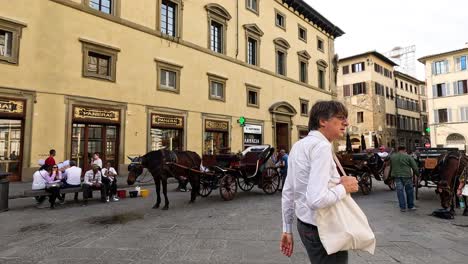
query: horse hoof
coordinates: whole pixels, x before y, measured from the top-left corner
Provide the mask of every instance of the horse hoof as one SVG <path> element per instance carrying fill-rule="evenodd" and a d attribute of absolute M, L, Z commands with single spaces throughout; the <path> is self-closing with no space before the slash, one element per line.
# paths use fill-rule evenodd
<path fill-rule="evenodd" d="M 164 210 L 168 210 L 168 206 L 165 206 L 161 209 Z"/>
<path fill-rule="evenodd" d="M 191 200 L 190 199 L 189 204 L 192 204 L 196 201 Z"/>
<path fill-rule="evenodd" d="M 159 207 L 158 203 L 157 205 L 155 205 L 151 208 L 155 209 L 159 208 Z"/>

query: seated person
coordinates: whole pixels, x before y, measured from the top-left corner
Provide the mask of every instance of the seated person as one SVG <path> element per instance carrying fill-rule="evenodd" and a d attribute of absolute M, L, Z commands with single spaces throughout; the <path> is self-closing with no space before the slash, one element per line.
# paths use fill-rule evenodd
<path fill-rule="evenodd" d="M 52 175 L 52 167 L 47 165 L 43 165 L 40 169 L 33 174 L 32 190 L 45 190 L 51 194 L 49 197 L 50 208 L 53 209 L 55 208 L 55 200 L 59 196 L 60 186 L 47 186 L 53 183 L 59 183 L 61 180 L 55 180 L 55 175 Z M 36 198 L 38 204 L 38 208 L 45 208 L 41 206 L 45 199 L 45 196 L 41 196 Z"/>
<path fill-rule="evenodd" d="M 88 198 L 90 198 L 92 194 L 92 190 L 94 189 L 99 190 L 100 188 L 101 192 L 101 201 L 105 202 L 105 188 L 103 188 L 102 183 L 102 177 L 99 166 L 97 165 L 93 165 L 91 170 L 89 170 L 85 173 L 84 177 L 83 188 L 83 206 L 86 206 L 88 203 Z"/>
<path fill-rule="evenodd" d="M 116 170 L 112 167 L 111 168 L 111 163 L 107 160 L 105 167 L 101 170 L 102 176 L 102 182 L 104 186 L 106 194 L 106 202 L 110 202 L 109 201 L 111 198 L 115 202 L 120 200 L 116 197 L 117 189 L 117 174 Z"/>
<path fill-rule="evenodd" d="M 62 175 L 62 178 L 63 184 L 62 188 L 71 188 L 80 187 L 81 185 L 81 179 L 82 169 L 76 166 L 76 162 L 73 160 L 69 163 L 70 167 L 66 169 Z M 75 192 L 75 196 L 73 200 L 78 201 L 78 192 Z M 65 197 L 65 194 L 62 194 L 62 198 L 64 201 Z"/>

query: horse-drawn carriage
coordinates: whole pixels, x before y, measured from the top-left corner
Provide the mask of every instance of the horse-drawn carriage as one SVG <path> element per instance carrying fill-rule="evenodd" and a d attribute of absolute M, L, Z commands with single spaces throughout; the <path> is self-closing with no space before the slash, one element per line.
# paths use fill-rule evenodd
<path fill-rule="evenodd" d="M 376 180 L 380 181 L 384 180 L 384 175 L 385 163 L 380 156 L 376 153 L 369 154 L 365 153 L 354 153 L 350 154 L 336 154 L 345 171 L 349 176 L 354 176 L 357 178 L 359 187 L 361 191 L 364 195 L 368 195 L 372 190 L 372 175 Z M 385 179 L 385 184 L 387 184 L 391 190 L 395 190 L 395 185 L 393 180 L 389 179 Z"/>

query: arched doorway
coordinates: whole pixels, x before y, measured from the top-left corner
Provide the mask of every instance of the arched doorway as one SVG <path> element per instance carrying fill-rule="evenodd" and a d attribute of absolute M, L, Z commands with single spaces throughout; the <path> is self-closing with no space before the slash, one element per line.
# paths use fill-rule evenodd
<path fill-rule="evenodd" d="M 465 150 L 466 142 L 465 137 L 462 135 L 457 133 L 453 133 L 448 136 L 446 140 L 446 147 L 457 148 L 461 150 Z"/>
<path fill-rule="evenodd" d="M 289 152 L 291 145 L 291 136 L 292 122 L 291 118 L 297 114 L 297 112 L 292 105 L 287 102 L 283 101 L 282 102 L 278 102 L 272 105 L 269 110 L 272 115 L 273 133 L 273 137 L 274 147 L 280 149 L 284 149 Z"/>

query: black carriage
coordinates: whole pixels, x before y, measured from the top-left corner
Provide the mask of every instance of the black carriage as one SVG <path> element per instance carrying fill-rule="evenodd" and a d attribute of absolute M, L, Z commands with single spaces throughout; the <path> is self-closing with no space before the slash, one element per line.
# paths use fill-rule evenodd
<path fill-rule="evenodd" d="M 238 158 L 237 159 L 237 155 L 231 154 L 219 154 L 215 155 L 202 155 L 202 165 L 199 171 L 195 172 L 200 174 L 200 184 L 199 195 L 203 197 L 209 196 L 212 192 L 214 190 L 219 188 L 220 196 L 225 200 L 232 200 L 235 196 L 237 192 L 237 186 L 235 174 L 230 169 L 225 169 L 230 167 L 231 162 L 235 162 Z"/>
<path fill-rule="evenodd" d="M 274 152 L 274 148 L 269 145 L 260 145 L 258 146 L 253 146 L 246 148 L 243 152 L 238 155 L 238 161 L 230 164 L 230 171 L 236 174 L 237 182 L 240 189 L 244 191 L 251 191 L 255 185 L 267 194 L 273 194 L 277 192 L 280 184 L 280 176 L 276 168 L 270 158 Z"/>

